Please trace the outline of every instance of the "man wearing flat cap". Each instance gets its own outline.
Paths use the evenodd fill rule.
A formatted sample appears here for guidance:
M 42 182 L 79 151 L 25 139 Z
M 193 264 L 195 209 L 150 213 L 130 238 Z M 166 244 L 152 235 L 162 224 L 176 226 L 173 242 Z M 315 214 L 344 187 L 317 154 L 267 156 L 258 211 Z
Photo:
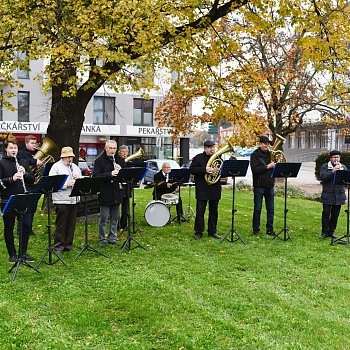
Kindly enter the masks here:
M 196 199 L 196 215 L 194 227 L 195 235 L 195 239 L 201 239 L 205 228 L 204 217 L 207 204 L 209 204 L 208 227 L 208 236 L 214 238 L 219 239 L 221 238 L 216 232 L 218 217 L 218 204 L 221 197 L 221 185 L 219 181 L 214 184 L 208 184 L 205 179 L 205 174 L 212 174 L 215 168 L 207 166 L 208 161 L 215 151 L 215 142 L 210 140 L 204 141 L 204 152 L 197 155 L 192 160 L 190 168 L 190 173 L 194 175 Z
M 56 216 L 54 238 L 54 249 L 58 254 L 64 250 L 69 252 L 73 247 L 73 243 L 76 221 L 78 207 L 79 197 L 70 197 L 70 195 L 76 179 L 82 177 L 81 171 L 77 165 L 73 161 L 75 156 L 71 147 L 62 147 L 60 160 L 53 165 L 49 172 L 49 176 L 62 175 L 66 175 L 68 176 L 61 191 L 56 192 L 52 194 L 52 201 L 55 206 Z
M 322 191 L 320 200 L 323 205 L 322 218 L 322 227 L 321 238 L 336 238 L 334 233 L 336 228 L 341 206 L 341 205 L 345 204 L 345 190 L 343 185 L 334 184 L 334 174 L 339 170 L 347 170 L 346 166 L 340 163 L 340 151 L 336 150 L 332 150 L 330 153 L 330 158 L 329 162 L 322 165 L 320 172 L 320 178 L 322 182 Z
M 260 231 L 260 222 L 263 198 L 265 198 L 265 203 L 267 215 L 266 230 L 266 234 L 274 236 L 275 234 L 273 227 L 274 223 L 274 191 L 275 179 L 271 176 L 275 163 L 269 159 L 271 158 L 270 146 L 271 142 L 268 136 L 265 135 L 260 137 L 259 142 L 259 147 L 251 154 L 250 164 L 253 176 L 254 204 L 254 210 L 252 223 L 254 235 L 258 235 Z

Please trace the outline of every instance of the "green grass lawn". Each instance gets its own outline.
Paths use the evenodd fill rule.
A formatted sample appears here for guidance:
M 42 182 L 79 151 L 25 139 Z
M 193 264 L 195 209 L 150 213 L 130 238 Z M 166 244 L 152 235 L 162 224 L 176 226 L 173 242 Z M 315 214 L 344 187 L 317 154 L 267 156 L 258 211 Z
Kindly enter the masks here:
M 24 266 L 20 267 L 15 282 L 11 283 L 12 274 L 7 273 L 9 266 L 3 235 L 0 244 L 0 271 L 1 281 L 0 304 L 0 349 L 226 349 L 350 349 L 350 313 L 350 248 L 341 245 L 332 247 L 329 240 L 320 240 L 321 203 L 300 198 L 288 198 L 288 227 L 292 240 L 285 242 L 262 234 L 257 237 L 251 235 L 251 225 L 253 196 L 251 192 L 236 191 L 236 229 L 246 244 L 222 242 L 206 237 L 199 241 L 193 239 L 193 223 L 172 224 L 159 228 L 148 227 L 143 217 L 144 209 L 151 196 L 151 190 L 135 190 L 137 220 L 143 231 L 142 236 L 137 233 L 134 237 L 148 250 L 136 249 L 120 253 L 121 239 L 117 247 L 109 245 L 104 251 L 108 259 L 88 250 L 74 262 L 74 258 L 84 245 L 84 224 L 79 224 L 76 231 L 74 251 L 62 255 L 69 268 L 60 263 L 50 266 L 42 263 L 39 274 Z M 47 246 L 46 216 L 38 211 L 33 228 L 38 234 L 30 239 L 29 253 L 39 259 L 44 253 Z M 224 235 L 230 230 L 232 193 L 229 189 L 223 191 L 223 198 L 220 203 L 218 233 Z M 283 197 L 276 197 L 275 231 L 283 228 Z M 96 222 L 91 222 L 89 228 L 91 245 L 99 249 Z M 346 216 L 343 208 L 338 227 L 338 234 L 346 234 Z M 187 203 L 186 188 L 182 193 L 185 207 Z M 265 211 L 263 211 L 262 229 L 265 224 Z

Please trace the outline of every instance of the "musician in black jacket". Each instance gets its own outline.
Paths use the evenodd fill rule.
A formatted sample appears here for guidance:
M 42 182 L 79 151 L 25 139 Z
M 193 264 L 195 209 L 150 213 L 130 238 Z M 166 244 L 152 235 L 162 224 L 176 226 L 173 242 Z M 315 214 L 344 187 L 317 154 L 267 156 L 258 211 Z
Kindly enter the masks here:
M 163 163 L 162 168 L 159 172 L 154 175 L 154 179 L 155 185 L 153 192 L 153 199 L 156 200 L 161 200 L 162 195 L 165 194 L 173 193 L 177 189 L 177 185 L 169 182 L 169 175 L 171 171 L 171 167 L 170 163 L 167 162 Z
M 105 149 L 101 155 L 95 160 L 94 168 L 92 176 L 95 177 L 106 177 L 107 179 L 101 187 L 101 190 L 99 194 L 100 209 L 99 224 L 99 239 L 101 248 L 106 246 L 106 236 L 108 217 L 110 220 L 110 227 L 108 237 L 108 244 L 116 244 L 117 235 L 116 231 L 119 218 L 119 214 L 120 204 L 122 200 L 122 192 L 120 188 L 120 183 L 111 180 L 119 173 L 121 167 L 117 162 L 116 156 L 117 148 L 117 144 L 115 140 L 108 140 L 105 145 Z
M 194 228 L 195 232 L 195 239 L 201 239 L 202 237 L 205 226 L 204 221 L 204 216 L 207 204 L 209 202 L 208 231 L 208 236 L 218 239 L 222 238 L 216 233 L 218 218 L 218 205 L 221 198 L 221 185 L 219 181 L 214 184 L 208 184 L 205 179 L 205 174 L 212 174 L 214 170 L 213 166 L 208 168 L 207 164 L 210 158 L 215 152 L 215 142 L 209 140 L 204 142 L 204 152 L 197 155 L 192 160 L 190 168 L 190 173 L 194 175 L 194 179 L 196 192 L 196 215 Z
M 39 159 L 34 158 L 34 156 L 37 151 L 37 140 L 35 136 L 33 135 L 27 135 L 25 138 L 25 149 L 23 149 L 19 150 L 19 158 L 26 161 L 31 169 L 41 167 L 44 163 Z M 34 231 L 32 229 L 33 222 L 36 209 L 36 206 L 32 213 L 31 212 L 30 234 L 35 235 Z M 29 186 L 29 190 L 31 193 L 31 188 L 35 186 Z
M 25 193 L 27 184 L 34 184 L 34 177 L 29 168 L 26 162 L 19 159 L 16 163 L 16 159 L 18 152 L 18 145 L 16 139 L 7 139 L 5 142 L 5 149 L 6 153 L 0 161 L 0 176 L 1 198 L 1 209 L 3 210 L 11 195 L 15 195 Z M 17 254 L 14 242 L 14 237 L 13 233 L 16 217 L 19 222 L 20 216 L 13 211 L 11 212 L 7 212 L 3 215 L 4 227 L 4 237 L 9 256 L 9 263 L 15 263 L 17 259 Z M 31 263 L 36 260 L 27 254 L 27 249 L 31 225 L 31 213 L 27 213 L 23 215 L 22 225 L 22 258 Z
M 274 190 L 275 178 L 271 176 L 276 162 L 271 161 L 270 143 L 268 136 L 260 136 L 260 146 L 251 154 L 250 164 L 253 176 L 254 200 L 254 210 L 252 223 L 254 235 L 258 235 L 260 231 L 260 221 L 263 198 L 265 198 L 265 202 L 267 214 L 266 230 L 266 234 L 274 236 L 275 234 L 273 229 L 274 219 Z

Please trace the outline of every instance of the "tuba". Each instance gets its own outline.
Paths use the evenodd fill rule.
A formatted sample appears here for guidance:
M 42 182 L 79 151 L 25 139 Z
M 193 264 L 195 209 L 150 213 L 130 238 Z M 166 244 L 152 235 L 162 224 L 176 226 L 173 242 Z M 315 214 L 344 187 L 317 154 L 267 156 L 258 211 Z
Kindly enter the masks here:
M 145 156 L 145 152 L 143 148 L 140 148 L 137 152 L 131 155 L 126 158 L 125 159 L 125 163 L 126 163 L 138 158 L 144 158 Z
M 286 162 L 286 157 L 283 151 L 280 149 L 283 144 L 286 140 L 285 138 L 278 134 L 276 134 L 276 136 L 273 146 L 272 144 L 272 148 L 270 151 L 270 162 L 282 163 Z
M 42 165 L 37 167 L 35 166 L 31 166 L 30 168 L 34 175 L 35 179 L 34 183 L 35 185 L 40 181 L 44 167 L 46 163 L 52 163 L 55 161 L 52 155 L 50 155 L 54 153 L 57 151 L 57 147 L 55 143 L 49 138 L 44 136 L 43 141 L 41 147 L 37 149 L 37 151 L 33 158 L 39 160 L 43 163 Z
M 218 182 L 220 178 L 220 172 L 223 162 L 223 160 L 219 157 L 223 154 L 227 152 L 233 151 L 233 147 L 229 141 L 227 141 L 227 144 L 223 147 L 218 150 L 211 156 L 206 165 L 206 167 L 213 167 L 214 169 L 213 173 L 210 174 L 206 173 L 205 176 L 205 181 L 206 181 L 208 185 L 212 185 Z

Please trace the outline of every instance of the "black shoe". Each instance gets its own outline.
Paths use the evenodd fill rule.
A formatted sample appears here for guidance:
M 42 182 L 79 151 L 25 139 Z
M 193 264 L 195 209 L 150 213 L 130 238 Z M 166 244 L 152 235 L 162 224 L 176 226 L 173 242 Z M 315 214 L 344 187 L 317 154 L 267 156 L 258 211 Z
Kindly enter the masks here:
M 201 233 L 195 233 L 194 238 L 197 240 L 202 238 L 203 236 L 203 234 Z
M 333 233 L 331 233 L 327 236 L 334 239 L 335 239 L 339 237 L 337 236 Z
M 271 231 L 267 231 L 266 233 L 267 235 L 275 237 L 276 235 L 276 234 L 273 230 Z
M 17 259 L 17 257 L 15 256 L 9 256 L 8 261 L 12 264 L 16 263 Z
M 327 232 L 322 232 L 319 237 L 322 238 L 328 238 L 329 237 L 329 233 Z
M 34 258 L 27 254 L 24 254 L 22 257 L 22 259 L 28 262 L 35 262 L 35 258 Z
M 222 237 L 221 236 L 216 234 L 217 233 L 212 233 L 214 234 L 208 234 L 208 237 L 211 237 L 217 239 L 221 239 Z
M 253 234 L 255 236 L 256 236 L 261 232 L 259 230 L 255 231 L 254 229 Z
M 115 245 L 116 243 L 116 241 L 114 240 L 112 241 L 108 241 L 108 244 Z
M 69 251 L 73 250 L 73 247 L 71 246 L 66 246 L 66 248 L 65 246 L 63 250 L 65 251 Z

